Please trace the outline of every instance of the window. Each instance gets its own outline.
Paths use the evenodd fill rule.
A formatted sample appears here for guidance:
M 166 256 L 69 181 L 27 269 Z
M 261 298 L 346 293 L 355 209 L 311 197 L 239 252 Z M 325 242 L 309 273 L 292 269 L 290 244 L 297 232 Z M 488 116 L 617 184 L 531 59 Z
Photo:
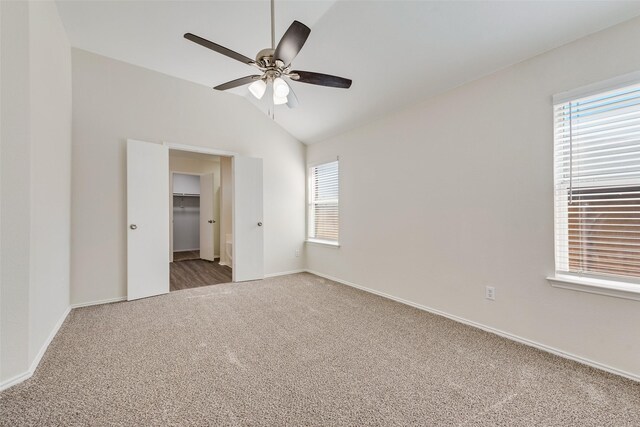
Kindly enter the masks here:
M 555 243 L 556 273 L 630 283 L 640 283 L 640 83 L 626 86 L 556 103 L 554 107 L 555 211 Z
M 339 170 L 338 161 L 326 163 L 315 166 L 309 168 L 309 194 L 308 217 L 308 240 L 333 244 L 337 244 L 338 240 L 339 218 Z

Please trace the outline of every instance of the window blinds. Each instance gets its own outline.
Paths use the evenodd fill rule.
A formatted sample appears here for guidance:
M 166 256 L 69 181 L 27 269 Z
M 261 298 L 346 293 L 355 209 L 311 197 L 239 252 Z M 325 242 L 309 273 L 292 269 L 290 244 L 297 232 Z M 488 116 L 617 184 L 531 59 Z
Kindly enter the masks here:
M 573 274 L 640 283 L 640 83 L 561 103 L 554 105 L 555 220 L 556 269 L 558 273 Z
M 331 241 L 338 241 L 339 199 L 339 172 L 338 161 L 334 161 L 316 166 L 310 168 L 309 175 L 310 182 L 309 223 L 308 237 L 312 239 Z

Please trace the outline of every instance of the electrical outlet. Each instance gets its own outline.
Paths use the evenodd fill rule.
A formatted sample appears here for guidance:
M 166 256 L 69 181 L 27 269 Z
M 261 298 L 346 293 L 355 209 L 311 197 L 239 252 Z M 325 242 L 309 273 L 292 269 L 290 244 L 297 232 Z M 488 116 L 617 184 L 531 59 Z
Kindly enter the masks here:
M 297 248 L 294 252 L 295 257 L 299 257 L 300 255 L 300 250 L 298 249 Z
M 486 286 L 485 294 L 485 298 L 489 300 L 495 300 L 495 288 L 490 286 Z

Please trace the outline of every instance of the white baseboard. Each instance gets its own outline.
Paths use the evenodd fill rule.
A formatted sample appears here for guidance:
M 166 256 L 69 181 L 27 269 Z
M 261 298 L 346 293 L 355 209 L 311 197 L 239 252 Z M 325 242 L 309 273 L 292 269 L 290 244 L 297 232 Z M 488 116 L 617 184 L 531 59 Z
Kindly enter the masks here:
M 3 391 L 28 379 L 33 375 L 33 371 L 29 370 L 25 372 L 7 380 L 1 383 L 0 384 L 0 391 Z
M 87 302 L 72 304 L 71 307 L 72 309 L 78 308 L 96 305 L 106 304 L 111 303 L 124 301 L 126 300 L 126 296 L 121 296 L 123 297 L 118 297 L 107 299 Z
M 46 351 L 48 347 L 58 332 L 60 328 L 66 319 L 72 308 L 69 306 L 63 313 L 56 324 L 54 326 L 46 340 L 43 344 L 40 350 L 34 359 L 30 367 L 30 371 L 34 372 L 40 362 Z
M 299 269 L 295 270 L 288 271 L 273 273 L 265 274 L 264 276 L 265 278 L 269 278 L 274 277 L 287 275 L 305 272 L 308 270 L 302 269 Z
M 525 338 L 488 326 L 426 306 L 419 304 L 375 290 L 344 280 L 307 269 L 306 272 L 352 287 L 404 304 L 434 314 L 439 315 L 464 324 L 492 333 L 519 343 L 533 347 L 558 356 L 575 361 L 582 364 L 636 381 L 640 381 L 640 375 L 624 371 L 589 359 Z
M 38 366 L 48 347 L 58 332 L 71 310 L 71 307 L 68 307 L 54 326 L 52 330 L 40 349 L 27 371 L 5 381 L 0 384 L 0 391 L 4 390 L 8 388 L 24 381 L 31 377 L 34 373 Z
M 28 370 L 5 381 L 0 384 L 0 391 L 4 390 L 8 388 L 24 381 L 31 377 L 37 368 L 48 347 L 64 322 L 72 309 L 77 308 L 95 305 L 117 302 L 126 300 L 126 297 L 118 297 L 116 298 L 106 299 L 104 300 L 73 304 L 68 307 L 62 315 L 54 327 L 31 364 Z

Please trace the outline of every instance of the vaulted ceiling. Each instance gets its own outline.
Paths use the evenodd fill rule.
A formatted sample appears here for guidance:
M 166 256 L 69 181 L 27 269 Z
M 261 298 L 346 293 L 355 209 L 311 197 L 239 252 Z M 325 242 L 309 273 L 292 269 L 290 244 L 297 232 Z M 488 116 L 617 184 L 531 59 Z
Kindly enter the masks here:
M 276 107 L 274 120 L 304 143 L 316 142 L 500 69 L 584 36 L 640 15 L 640 2 L 634 1 L 328 1 L 276 1 L 276 37 L 277 41 L 295 18 L 311 28 L 311 35 L 293 64 L 295 69 L 321 72 L 351 78 L 354 84 L 347 90 L 321 87 L 297 82 L 291 84 L 300 102 L 298 108 Z M 192 32 L 251 58 L 260 50 L 270 46 L 270 9 L 268 0 L 224 1 L 58 1 L 58 7 L 72 46 L 211 87 L 227 81 L 254 73 L 254 69 L 185 40 L 182 34 Z M 211 96 L 242 96 L 263 110 L 266 106 L 253 99 L 244 86 L 227 93 L 212 91 Z

